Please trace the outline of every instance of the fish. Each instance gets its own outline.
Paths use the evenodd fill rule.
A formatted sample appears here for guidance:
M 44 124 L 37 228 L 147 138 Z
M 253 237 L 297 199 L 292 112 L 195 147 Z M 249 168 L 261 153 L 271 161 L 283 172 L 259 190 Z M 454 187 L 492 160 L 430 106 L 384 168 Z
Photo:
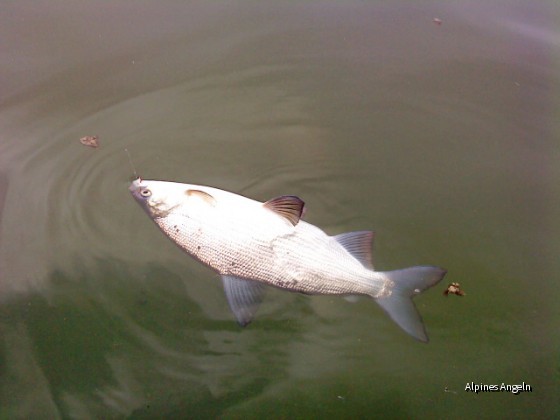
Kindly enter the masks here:
M 372 253 L 373 231 L 348 232 L 330 236 L 318 227 L 303 220 L 304 203 L 299 197 L 291 195 L 279 196 L 263 203 L 228 191 L 206 186 L 137 178 L 130 183 L 129 192 L 164 234 L 189 255 L 216 271 L 221 277 L 228 303 L 239 325 L 244 327 L 252 321 L 268 286 L 309 295 L 367 296 L 375 300 L 396 324 L 420 342 L 429 342 L 422 319 L 412 300 L 418 294 L 440 282 L 446 274 L 446 269 L 434 266 L 419 266 L 391 271 L 374 271 Z

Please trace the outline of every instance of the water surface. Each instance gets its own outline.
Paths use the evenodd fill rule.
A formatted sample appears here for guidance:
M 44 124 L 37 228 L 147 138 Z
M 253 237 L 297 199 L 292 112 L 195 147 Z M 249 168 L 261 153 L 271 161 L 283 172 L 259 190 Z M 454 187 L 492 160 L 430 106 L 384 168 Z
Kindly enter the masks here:
M 441 2 L 259 2 L 59 3 L 22 1 L 6 3 L 0 16 L 1 55 L 0 141 L 0 417 L 12 418 L 335 417 L 352 418 L 379 415 L 404 418 L 483 415 L 497 417 L 553 416 L 558 413 L 559 372 L 558 303 L 559 122 L 558 113 L 560 38 L 556 1 L 512 2 L 494 0 Z M 299 296 L 271 289 L 253 324 L 242 330 L 233 321 L 217 276 L 182 253 L 155 228 L 127 192 L 132 174 L 125 147 L 142 177 L 216 186 L 262 200 L 284 194 L 297 194 L 307 202 L 306 219 L 331 234 L 364 229 L 376 230 L 375 266 L 382 271 L 422 264 L 443 265 L 449 272 L 445 282 L 459 282 L 468 295 L 444 297 L 445 283 L 415 299 L 432 339 L 428 346 L 416 342 L 399 330 L 374 303 L 364 298 L 354 305 L 340 298 Z M 465 393 L 469 382 L 531 384 L 532 393 Z M 99 135 L 99 149 L 86 148 L 78 142 L 85 135 Z

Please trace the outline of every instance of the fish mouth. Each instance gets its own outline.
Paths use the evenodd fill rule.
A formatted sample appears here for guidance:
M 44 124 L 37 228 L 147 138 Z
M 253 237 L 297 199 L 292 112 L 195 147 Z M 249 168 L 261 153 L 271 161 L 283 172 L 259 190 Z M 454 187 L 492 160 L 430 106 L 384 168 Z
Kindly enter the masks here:
M 142 184 L 142 180 L 139 176 L 138 178 L 132 181 L 129 187 L 129 191 L 137 201 L 141 203 L 145 202 L 145 197 L 141 196 L 141 191 L 146 188 L 146 187 L 147 186 Z
M 133 180 L 129 187 L 129 190 L 133 197 L 140 205 L 153 219 L 160 218 L 167 216 L 177 205 L 171 207 L 165 203 L 165 200 L 160 199 L 155 201 L 154 199 L 148 185 L 142 183 L 142 179 L 140 177 L 134 180 Z
M 142 180 L 139 176 L 138 178 L 132 181 L 129 187 L 129 191 L 136 197 L 140 197 L 139 191 L 143 188 L 145 188 L 145 185 L 142 185 Z
M 129 191 L 133 192 L 141 188 L 142 179 L 139 176 L 138 178 L 132 181 L 129 187 Z

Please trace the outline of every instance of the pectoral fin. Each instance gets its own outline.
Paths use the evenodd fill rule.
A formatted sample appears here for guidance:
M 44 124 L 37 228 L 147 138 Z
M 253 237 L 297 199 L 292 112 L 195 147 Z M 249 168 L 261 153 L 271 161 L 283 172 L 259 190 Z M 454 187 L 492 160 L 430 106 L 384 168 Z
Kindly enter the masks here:
M 216 206 L 216 200 L 213 196 L 206 192 L 199 190 L 189 189 L 185 191 L 185 194 L 190 197 L 197 197 L 212 206 Z
M 257 311 L 265 291 L 265 286 L 261 283 L 232 276 L 223 275 L 222 278 L 227 299 L 230 307 L 235 316 L 238 323 L 243 327 L 247 325 L 252 321 L 253 317 Z
M 291 196 L 287 195 L 283 196 L 277 197 L 267 201 L 263 205 L 270 210 L 271 210 L 290 221 L 294 226 L 298 223 L 302 215 L 304 207 L 304 203 L 301 199 L 296 196 Z

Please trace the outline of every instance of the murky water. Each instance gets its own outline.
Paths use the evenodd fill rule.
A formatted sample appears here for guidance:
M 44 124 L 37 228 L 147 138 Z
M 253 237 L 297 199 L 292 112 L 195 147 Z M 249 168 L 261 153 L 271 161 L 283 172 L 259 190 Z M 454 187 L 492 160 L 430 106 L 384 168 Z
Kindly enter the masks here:
M 512 2 L 492 0 L 443 2 L 200 2 L 118 3 L 89 2 L 58 4 L 23 1 L 4 3 L 0 17 L 0 86 L 0 418 L 16 418 L 331 417 L 549 416 L 559 415 L 558 265 L 560 36 L 558 28 L 559 7 L 555 1 Z M 271 289 L 253 324 L 242 330 L 234 323 L 217 276 L 179 251 L 151 223 L 126 190 L 132 175 L 125 147 L 142 177 L 217 186 L 261 200 L 284 194 L 301 195 L 308 207 L 306 219 L 332 234 L 361 229 L 376 230 L 376 268 L 386 270 L 432 263 L 450 270 L 445 283 L 416 299 L 432 341 L 424 346 L 405 335 L 367 298 L 352 304 L 340 298 L 299 296 Z M 530 384 L 534 391 L 518 394 L 464 392 L 467 383 Z M 468 295 L 443 297 L 445 285 L 458 281 Z M 78 140 L 85 135 L 99 135 L 99 149 L 85 148 Z

